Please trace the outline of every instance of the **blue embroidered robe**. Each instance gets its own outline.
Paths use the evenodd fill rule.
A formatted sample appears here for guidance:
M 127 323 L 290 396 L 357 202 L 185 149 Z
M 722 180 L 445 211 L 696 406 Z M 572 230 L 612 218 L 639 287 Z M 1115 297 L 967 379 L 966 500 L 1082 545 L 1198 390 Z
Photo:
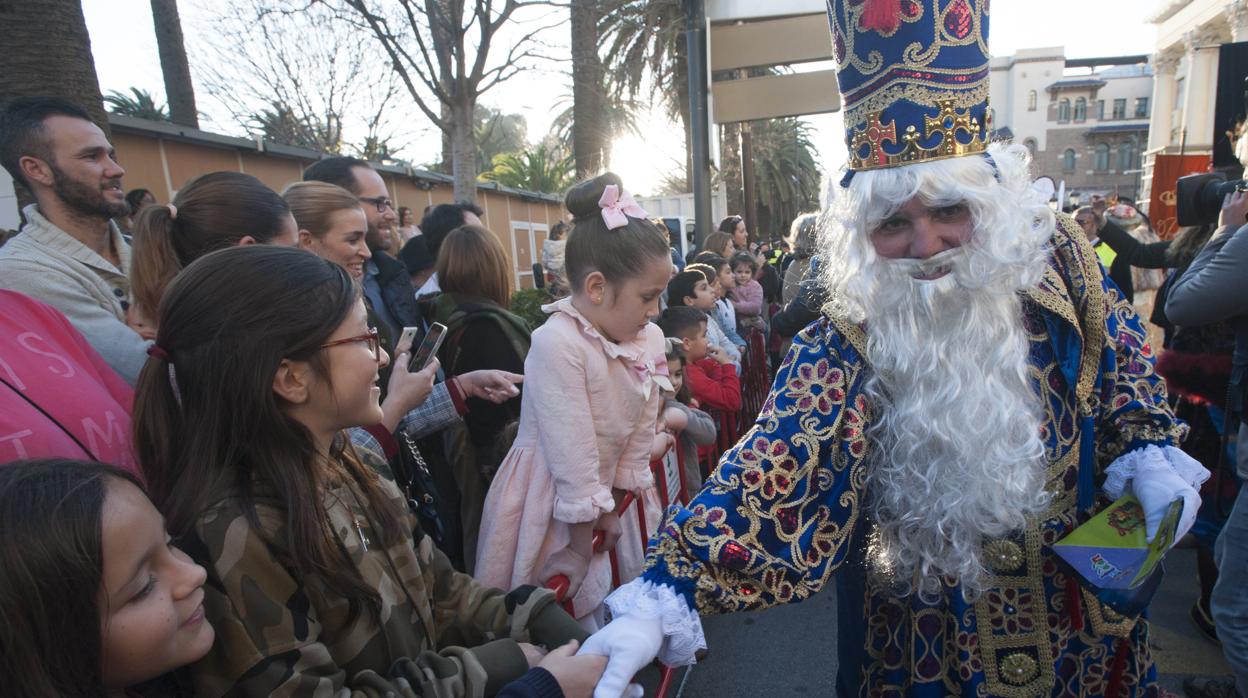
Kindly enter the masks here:
M 948 580 L 939 599 L 898 598 L 869 574 L 862 608 L 866 639 L 860 696 L 1103 696 L 1114 682 L 1126 696 L 1156 696 L 1156 675 L 1149 652 L 1147 619 L 1123 617 L 1101 604 L 1060 568 L 1048 547 L 1105 502 L 1094 496 L 1104 467 L 1126 451 L 1150 444 L 1175 446 L 1186 428 L 1172 416 L 1138 317 L 1109 284 L 1086 241 L 1068 217 L 1062 216 L 1050 247 L 1051 253 L 1043 281 L 1024 295 L 1024 320 L 1030 340 L 1031 376 L 1047 410 L 1043 428 L 1053 502 L 1043 519 L 1012 536 L 983 542 L 983 551 L 993 579 L 977 600 L 966 602 L 955 580 Z M 672 586 L 702 613 L 742 611 L 802 600 L 819 591 L 847 557 L 856 526 L 866 525 L 868 426 L 873 415 L 862 390 L 869 369 L 864 360 L 865 334 L 853 324 L 826 318 L 802 331 L 779 371 L 769 399 L 752 430 L 725 456 L 701 493 L 686 508 L 671 509 L 648 555 L 644 579 Z

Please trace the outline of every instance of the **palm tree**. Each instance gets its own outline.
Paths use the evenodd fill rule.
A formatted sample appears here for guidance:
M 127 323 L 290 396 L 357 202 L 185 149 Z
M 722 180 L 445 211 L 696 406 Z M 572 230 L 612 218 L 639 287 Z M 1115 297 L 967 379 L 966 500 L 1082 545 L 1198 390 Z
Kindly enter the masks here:
M 280 101 L 275 100 L 266 108 L 251 115 L 249 127 L 267 140 L 282 144 L 312 149 L 323 153 L 340 154 L 343 150 L 342 122 L 335 115 L 329 115 L 324 119 L 300 118 L 292 107 Z
M 641 129 L 638 116 L 646 107 L 646 103 L 639 99 L 616 98 L 607 98 L 599 105 L 600 111 L 598 118 L 604 133 L 602 158 L 599 164 L 599 170 L 610 167 L 610 149 L 612 138 L 627 134 L 640 135 Z M 573 102 L 557 115 L 551 125 L 550 136 L 555 142 L 563 144 L 575 144 L 576 99 L 565 96 L 555 102 L 556 106 Z M 587 177 L 578 168 L 577 178 Z M 595 169 L 589 176 L 598 173 Z
M 474 137 L 477 153 L 477 169 L 483 172 L 491 169 L 495 156 L 506 153 L 517 153 L 527 146 L 527 121 L 522 114 L 504 114 L 500 109 L 478 104 L 474 116 Z
M 132 87 L 129 94 L 115 90 L 110 92 L 103 100 L 111 113 L 138 118 L 157 121 L 169 121 L 169 116 L 165 106 L 156 104 L 154 97 L 147 91 L 136 87 Z
M 3 28 L 5 44 L 0 54 L 0 93 L 5 99 L 23 96 L 56 96 L 78 103 L 108 135 L 109 129 L 80 0 L 42 0 L 38 2 L 0 2 L 0 24 Z M 25 187 L 17 187 L 20 205 L 31 202 Z
M 177 124 L 198 128 L 198 116 L 193 85 L 186 53 L 176 0 L 151 0 L 151 8 L 170 115 L 169 120 Z
M 532 148 L 516 153 L 507 153 L 496 156 L 493 162 L 493 169 L 480 175 L 482 180 L 495 182 L 501 185 L 529 191 L 554 194 L 560 194 L 573 184 L 574 164 L 572 157 L 560 157 L 545 144 L 540 144 Z
M 773 234 L 787 229 L 790 222 L 799 214 L 818 207 L 821 179 L 820 170 L 810 126 L 796 118 L 789 118 L 751 122 L 754 152 L 767 155 L 755 159 L 755 182 L 758 204 L 758 230 Z
M 603 66 L 598 51 L 598 26 L 599 0 L 570 0 L 572 69 L 574 102 L 572 109 L 575 117 L 572 121 L 571 140 L 576 166 L 576 177 L 583 179 L 597 174 L 608 160 L 609 136 L 603 116 L 606 99 Z
M 83 107 L 97 124 L 108 133 L 107 114 L 104 108 L 80 0 L 48 0 L 44 2 L 0 2 L 0 26 L 4 26 L 5 48 L 0 53 L 0 94 L 5 99 L 24 96 L 54 96 L 67 99 Z
M 629 99 L 636 99 L 648 84 L 650 101 L 664 104 L 670 117 L 680 117 L 685 132 L 687 177 L 691 178 L 692 170 L 690 116 L 688 112 L 689 95 L 687 50 L 683 33 L 684 11 L 680 0 L 615 0 L 615 4 L 602 13 L 598 31 L 605 49 L 604 57 L 609 91 Z

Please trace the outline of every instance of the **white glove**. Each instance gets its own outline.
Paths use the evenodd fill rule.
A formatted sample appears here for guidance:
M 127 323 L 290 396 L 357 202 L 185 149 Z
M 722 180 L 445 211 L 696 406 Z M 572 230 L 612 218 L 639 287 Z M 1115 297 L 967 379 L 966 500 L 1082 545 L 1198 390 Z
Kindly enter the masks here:
M 608 660 L 607 666 L 595 689 L 594 698 L 641 698 L 643 692 L 640 686 L 630 683 L 635 675 L 654 660 L 662 646 L 664 639 L 662 621 L 657 617 L 648 618 L 632 615 L 626 615 L 616 618 L 586 640 L 578 654 L 605 656 Z
M 1183 508 L 1180 515 L 1174 538 L 1176 542 L 1194 525 L 1201 502 L 1199 492 L 1180 477 L 1168 462 L 1150 459 L 1139 465 L 1131 486 L 1132 493 L 1141 504 L 1145 516 L 1147 541 L 1152 542 L 1171 503 L 1179 498 L 1183 498 Z
M 1104 491 L 1112 500 L 1122 496 L 1128 484 L 1132 493 L 1140 503 L 1145 515 L 1147 540 L 1152 542 L 1171 503 L 1181 497 L 1184 502 L 1175 534 L 1176 543 L 1194 525 L 1201 502 L 1198 487 L 1212 475 L 1198 462 L 1179 449 L 1169 446 L 1162 448 L 1152 445 L 1123 454 L 1108 467 Z

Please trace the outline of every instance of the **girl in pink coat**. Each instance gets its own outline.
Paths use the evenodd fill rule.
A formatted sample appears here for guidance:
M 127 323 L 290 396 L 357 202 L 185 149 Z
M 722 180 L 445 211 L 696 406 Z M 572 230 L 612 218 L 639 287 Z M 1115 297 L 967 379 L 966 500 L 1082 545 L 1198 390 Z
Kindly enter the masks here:
M 617 501 L 630 491 L 649 504 L 646 521 L 653 528 L 660 515 L 649 466 L 663 389 L 669 389 L 662 333 L 651 321 L 660 313 L 660 297 L 670 276 L 671 261 L 667 238 L 624 191 L 619 176 L 607 173 L 571 188 L 565 202 L 575 221 L 566 246 L 566 273 L 573 295 L 545 307 L 551 318 L 533 334 L 531 348 L 525 363 L 525 383 L 518 436 L 493 481 L 485 503 L 475 570 L 479 582 L 502 588 L 542 583 L 558 573 L 568 576 L 575 615 L 591 631 L 602 621 L 600 607 L 610 587 L 610 566 L 606 552 L 623 536 L 616 550 L 622 579 L 630 579 L 642 570 L 644 544 L 635 519 L 621 522 L 613 513 Z M 607 545 L 592 549 L 593 530 L 607 531 Z

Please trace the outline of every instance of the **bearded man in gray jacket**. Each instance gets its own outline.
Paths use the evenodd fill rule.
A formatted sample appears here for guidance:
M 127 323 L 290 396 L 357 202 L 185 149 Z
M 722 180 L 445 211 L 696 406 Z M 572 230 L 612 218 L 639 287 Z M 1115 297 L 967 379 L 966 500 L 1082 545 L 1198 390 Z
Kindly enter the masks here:
M 18 185 L 26 186 L 37 202 L 22 209 L 27 223 L 0 251 L 0 286 L 35 298 L 57 308 L 121 377 L 133 385 L 145 360 L 146 341 L 124 322 L 130 294 L 129 280 L 130 248 L 112 219 L 129 213 L 122 186 L 123 168 L 117 163 L 115 150 L 104 133 L 79 106 L 50 96 L 13 99 L 0 112 L 0 162 Z

